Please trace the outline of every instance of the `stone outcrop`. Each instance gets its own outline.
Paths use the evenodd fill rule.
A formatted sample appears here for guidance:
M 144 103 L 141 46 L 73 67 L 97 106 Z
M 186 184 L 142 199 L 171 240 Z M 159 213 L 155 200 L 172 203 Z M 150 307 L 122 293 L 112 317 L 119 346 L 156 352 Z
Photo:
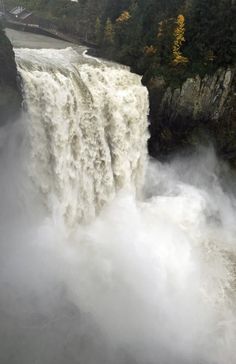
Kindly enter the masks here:
M 151 118 L 151 123 L 150 127 L 151 137 L 149 144 L 150 154 L 156 157 L 165 156 L 187 147 L 193 147 L 197 144 L 204 143 L 209 139 L 213 142 L 219 155 L 234 162 L 236 161 L 236 112 L 235 105 L 236 101 L 235 84 L 236 72 L 235 68 L 230 68 L 226 69 L 219 69 L 212 75 L 207 75 L 202 79 L 198 76 L 186 80 L 181 87 L 174 89 L 167 86 L 163 78 L 156 78 L 151 80 L 148 85 L 150 96 Z
M 0 126 L 7 122 L 15 119 L 20 111 L 22 98 L 20 90 L 17 84 L 17 72 L 14 54 L 12 46 L 10 42 L 1 28 L 0 31 Z

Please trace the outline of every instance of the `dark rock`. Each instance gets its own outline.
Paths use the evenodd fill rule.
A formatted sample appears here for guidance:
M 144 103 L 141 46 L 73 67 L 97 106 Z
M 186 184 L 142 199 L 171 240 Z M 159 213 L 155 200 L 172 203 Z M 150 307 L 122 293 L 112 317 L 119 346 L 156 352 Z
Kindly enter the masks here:
M 7 122 L 15 119 L 20 111 L 22 99 L 20 90 L 17 83 L 17 72 L 14 53 L 12 46 L 9 40 L 2 29 L 0 29 L 0 126 Z
M 194 149 L 200 143 L 204 144 L 210 140 L 213 142 L 218 153 L 222 157 L 236 163 L 236 111 L 235 107 L 236 95 L 235 84 L 236 72 L 235 68 L 229 68 L 227 69 L 219 69 L 212 75 L 207 75 L 202 79 L 198 76 L 186 80 L 181 87 L 174 89 L 167 85 L 162 78 L 153 79 L 149 82 L 148 87 L 150 96 L 151 120 L 150 130 L 151 136 L 149 143 L 149 151 L 151 155 L 157 158 L 163 158 L 168 156 L 177 151 Z

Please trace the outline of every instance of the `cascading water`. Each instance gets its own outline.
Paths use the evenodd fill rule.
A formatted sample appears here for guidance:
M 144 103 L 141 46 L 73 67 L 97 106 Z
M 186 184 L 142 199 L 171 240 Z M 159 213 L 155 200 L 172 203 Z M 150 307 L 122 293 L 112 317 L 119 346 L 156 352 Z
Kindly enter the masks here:
M 40 50 L 18 49 L 16 53 L 18 66 L 23 81 L 25 110 L 22 119 L 0 131 L 0 343 L 0 364 L 9 364 L 235 364 L 236 312 L 236 252 L 235 237 L 236 203 L 235 176 L 226 166 L 218 162 L 213 151 L 203 149 L 190 158 L 175 158 L 169 165 L 147 160 L 146 153 L 148 103 L 146 89 L 141 86 L 140 77 L 117 65 L 106 65 L 103 61 L 85 60 L 72 49 L 56 50 Z
M 108 67 L 103 64 L 86 64 L 76 51 L 69 48 L 62 50 L 39 50 L 21 49 L 16 51 L 19 70 L 23 79 L 25 98 L 29 119 L 28 125 L 32 155 L 32 162 L 30 170 L 34 180 L 45 195 L 54 194 L 59 202 L 61 213 L 70 224 L 83 220 L 90 221 L 107 201 L 115 196 L 116 191 L 126 186 L 134 186 L 140 191 L 146 153 L 148 100 L 146 89 L 140 85 L 140 77 L 130 73 L 126 68 Z

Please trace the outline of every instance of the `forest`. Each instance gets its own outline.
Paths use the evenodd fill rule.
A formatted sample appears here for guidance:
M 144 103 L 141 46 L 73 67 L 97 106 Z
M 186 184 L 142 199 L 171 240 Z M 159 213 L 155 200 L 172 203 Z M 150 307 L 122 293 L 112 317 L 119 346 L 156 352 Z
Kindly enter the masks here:
M 163 75 L 167 81 L 174 83 L 179 82 L 195 73 L 203 75 L 207 72 L 214 72 L 216 68 L 226 67 L 235 63 L 235 41 L 236 5 L 234 0 L 88 0 L 80 0 L 76 2 L 65 0 L 9 0 L 5 2 L 8 8 L 17 5 L 22 5 L 54 23 L 60 30 L 77 36 L 81 39 L 95 44 L 103 56 L 128 65 L 136 72 L 143 75 L 144 83 L 154 76 Z

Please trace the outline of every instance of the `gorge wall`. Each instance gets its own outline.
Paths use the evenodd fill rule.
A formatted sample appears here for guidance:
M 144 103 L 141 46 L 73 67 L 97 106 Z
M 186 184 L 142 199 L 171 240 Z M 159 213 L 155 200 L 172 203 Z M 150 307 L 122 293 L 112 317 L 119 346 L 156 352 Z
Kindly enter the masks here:
M 3 30 L 0 27 L 0 126 L 7 122 L 7 121 L 15 118 L 20 110 L 21 104 L 22 99 L 20 90 L 17 84 L 17 71 L 16 67 L 15 58 L 12 46 L 9 40 L 6 36 Z
M 236 96 L 235 89 L 235 77 L 236 71 L 234 67 L 225 69 L 218 69 L 213 75 L 206 75 L 201 79 L 198 75 L 193 78 L 189 78 L 183 83 L 181 87 L 175 89 L 168 86 L 163 78 L 154 78 L 148 83 L 148 87 L 150 95 L 151 121 L 150 129 L 151 135 L 149 143 L 149 150 L 151 155 L 155 157 L 163 157 L 187 147 L 192 148 L 200 143 L 204 143 L 211 140 L 220 156 L 235 163 L 236 161 L 236 121 L 235 100 Z

